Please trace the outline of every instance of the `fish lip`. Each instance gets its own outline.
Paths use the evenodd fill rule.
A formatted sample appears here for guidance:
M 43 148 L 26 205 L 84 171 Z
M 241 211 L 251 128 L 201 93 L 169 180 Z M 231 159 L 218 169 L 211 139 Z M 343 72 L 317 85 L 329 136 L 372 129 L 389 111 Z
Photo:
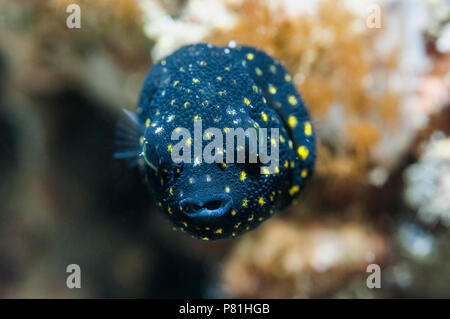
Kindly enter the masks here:
M 222 216 L 231 210 L 233 203 L 231 196 L 224 194 L 218 194 L 214 195 L 210 195 L 204 196 L 200 198 L 187 198 L 180 201 L 180 205 L 183 206 L 187 204 L 194 204 L 199 206 L 203 206 L 206 202 L 211 201 L 226 201 L 225 205 L 222 206 L 215 210 L 211 210 L 207 208 L 203 208 L 195 212 L 187 212 L 183 210 L 183 213 L 189 217 L 194 218 L 211 218 L 218 217 Z

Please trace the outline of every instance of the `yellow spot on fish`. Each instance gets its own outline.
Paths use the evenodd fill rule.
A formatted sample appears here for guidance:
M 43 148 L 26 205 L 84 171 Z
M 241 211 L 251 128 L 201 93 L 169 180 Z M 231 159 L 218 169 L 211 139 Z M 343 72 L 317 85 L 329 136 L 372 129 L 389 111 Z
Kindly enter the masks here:
M 148 127 L 150 126 L 151 120 L 152 119 L 148 118 L 147 119 L 145 123 L 145 126 Z
M 287 82 L 291 82 L 292 81 L 292 77 L 288 74 L 286 74 L 285 77 L 285 81 Z
M 255 72 L 258 76 L 262 76 L 263 74 L 263 73 L 260 68 L 257 67 L 255 70 Z
M 194 117 L 194 121 L 201 120 L 201 117 L 199 115 L 195 115 Z
M 170 188 L 169 191 L 170 195 L 173 195 L 173 188 Z
M 277 92 L 276 86 L 275 88 L 273 85 L 269 85 L 269 93 L 273 95 L 275 95 Z
M 243 207 L 247 207 L 248 203 L 248 200 L 246 199 L 244 199 L 242 205 Z
M 173 106 L 176 100 L 177 99 L 173 99 L 171 102 L 171 106 Z
M 235 224 L 234 227 L 235 228 L 239 228 L 239 227 L 241 224 L 241 222 L 239 222 Z
M 263 167 L 262 170 L 263 174 L 265 175 L 269 175 L 270 173 L 269 169 L 267 167 Z
M 237 235 L 233 232 L 232 235 L 234 237 Z
M 255 93 L 258 93 L 258 87 L 255 85 L 253 85 L 252 88 Z
M 218 76 L 216 79 L 219 81 L 222 81 L 222 77 Z
M 265 203 L 265 202 L 263 197 L 260 197 L 258 201 L 258 203 L 261 205 L 259 206 L 263 206 Z
M 246 175 L 247 175 L 245 171 L 242 171 L 240 174 L 240 180 L 243 181 L 246 179 Z
M 295 116 L 291 115 L 290 117 L 289 115 L 288 122 L 288 123 L 291 128 L 295 128 L 297 126 L 298 122 L 297 118 Z
M 290 192 L 288 193 L 292 196 L 298 192 L 300 188 L 299 187 L 298 185 L 295 185 L 291 187 L 288 192 Z
M 216 230 L 215 233 L 218 234 L 222 234 L 223 231 L 222 228 L 220 228 Z
M 179 70 L 179 71 L 184 72 L 185 72 L 185 71 L 184 67 L 180 67 Z
M 162 203 L 161 202 L 157 202 L 157 205 L 158 207 L 162 207 Z
M 305 135 L 307 136 L 311 136 L 312 134 L 312 128 L 311 123 L 307 122 L 305 122 L 304 131 Z
M 230 71 L 231 70 L 230 67 L 225 67 L 226 72 L 227 71 Z
M 259 221 L 263 221 L 263 217 L 259 217 L 258 220 Z
M 285 143 L 285 140 L 283 136 L 281 134 L 279 138 L 281 143 Z
M 263 96 L 263 101 L 266 105 L 267 101 L 265 97 L 264 98 Z
M 178 79 L 177 82 L 176 80 L 173 84 L 173 87 L 176 87 L 179 83 Z
M 193 79 L 193 83 L 198 83 L 201 81 L 199 79 L 195 78 Z
M 302 159 L 302 160 L 306 160 L 306 159 L 308 156 L 309 155 L 309 151 L 305 146 L 301 145 L 302 146 L 299 146 L 297 150 L 298 154 Z
M 221 163 L 222 168 L 226 168 L 227 166 L 227 164 L 223 162 L 224 163 Z
M 275 169 L 275 173 L 278 174 L 280 173 L 280 170 L 278 166 L 276 166 Z
M 140 144 L 141 146 L 144 142 L 144 136 L 141 136 L 140 139 Z
M 308 175 L 308 170 L 307 169 L 303 169 L 301 172 L 301 176 L 302 178 L 306 178 Z
M 230 193 L 230 187 L 226 186 L 225 188 L 225 192 L 228 193 Z
M 270 70 L 274 75 L 276 72 L 276 67 L 273 65 L 270 66 Z
M 186 108 L 191 104 L 189 102 L 185 102 L 184 104 L 184 108 Z
M 168 151 L 171 152 L 172 152 L 173 148 L 172 144 L 169 144 L 168 147 Z
M 266 113 L 262 112 L 261 115 L 262 118 L 264 122 L 267 122 L 268 121 L 268 117 Z
M 285 168 L 288 168 L 289 164 L 290 163 L 286 160 L 283 165 Z
M 202 240 L 207 241 L 210 239 L 207 237 L 203 237 Z
M 248 219 L 248 221 L 252 221 L 254 219 L 254 215 L 252 213 Z
M 211 176 L 207 175 L 206 177 L 206 181 L 209 182 L 213 181 L 212 180 Z
M 290 149 L 294 148 L 293 147 L 293 144 L 292 140 L 289 140 L 288 143 Z
M 288 101 L 290 105 L 295 106 L 298 104 L 297 98 L 293 95 L 291 95 L 288 97 Z
M 248 53 L 247 55 L 247 59 L 251 61 L 252 60 L 254 59 L 254 54 L 252 53 Z
M 183 224 L 185 227 L 189 227 L 188 226 L 187 222 L 183 222 Z
M 251 102 L 250 101 L 248 98 L 244 98 L 243 102 L 244 100 L 244 102 L 247 106 L 250 105 Z
M 192 138 L 189 137 L 186 141 L 186 143 L 189 147 L 192 143 Z
M 166 60 L 162 60 L 161 63 L 161 65 L 165 66 L 166 64 Z
M 200 66 L 205 66 L 207 63 L 204 61 L 200 61 Z
M 232 210 L 231 215 L 234 216 L 236 215 L 236 211 L 234 210 Z
M 171 207 L 168 207 L 168 212 L 171 216 L 172 215 L 172 211 Z

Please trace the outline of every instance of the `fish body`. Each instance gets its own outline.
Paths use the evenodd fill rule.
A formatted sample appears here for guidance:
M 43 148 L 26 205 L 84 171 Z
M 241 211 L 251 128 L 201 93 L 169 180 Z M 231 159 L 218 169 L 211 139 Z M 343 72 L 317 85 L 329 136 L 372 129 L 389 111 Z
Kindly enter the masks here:
M 252 47 L 219 47 L 208 44 L 196 44 L 186 46 L 154 64 L 144 81 L 135 113 L 126 112 L 130 125 L 119 128 L 119 148 L 116 158 L 128 158 L 130 164 L 134 164 L 141 160 L 142 170 L 159 208 L 176 228 L 204 240 L 214 240 L 235 237 L 254 228 L 272 216 L 275 212 L 288 206 L 300 193 L 313 172 L 316 153 L 314 132 L 307 109 L 282 64 L 265 53 Z M 276 165 L 269 172 L 259 156 L 255 163 L 227 162 L 226 134 L 230 128 L 255 129 L 257 142 L 265 141 L 272 153 L 276 146 L 278 154 Z M 189 155 L 190 162 L 175 162 L 171 156 L 178 141 L 173 134 L 179 138 L 182 127 L 192 135 L 184 139 L 185 145 L 205 149 L 214 136 L 205 131 L 209 128 L 217 128 L 224 133 L 223 148 L 213 150 L 223 156 L 223 162 L 205 163 L 201 154 L 193 150 Z M 201 121 L 203 136 L 199 139 L 194 133 L 194 126 Z M 276 140 L 269 133 L 274 129 L 279 129 Z M 249 142 L 245 147 L 246 151 L 250 149 Z M 264 135 L 262 129 L 267 129 L 268 133 Z

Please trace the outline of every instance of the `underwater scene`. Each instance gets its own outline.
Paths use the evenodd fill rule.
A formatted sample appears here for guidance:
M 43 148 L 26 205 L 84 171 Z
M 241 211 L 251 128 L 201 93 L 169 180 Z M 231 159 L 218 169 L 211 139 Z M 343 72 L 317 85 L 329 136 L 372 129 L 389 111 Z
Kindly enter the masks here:
M 417 298 L 450 298 L 450 0 L 0 0 L 0 299 L 107 298 L 364 299 Z

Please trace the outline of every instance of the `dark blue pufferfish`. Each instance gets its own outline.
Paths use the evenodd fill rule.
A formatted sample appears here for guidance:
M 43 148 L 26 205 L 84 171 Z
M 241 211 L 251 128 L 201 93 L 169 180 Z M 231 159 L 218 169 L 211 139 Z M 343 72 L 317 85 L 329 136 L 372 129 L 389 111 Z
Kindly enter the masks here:
M 164 59 L 153 65 L 144 81 L 135 113 L 124 110 L 129 121 L 127 126 L 123 121 L 119 124 L 118 137 L 118 151 L 114 157 L 126 159 L 133 165 L 139 163 L 159 208 L 176 228 L 204 240 L 215 240 L 238 236 L 254 228 L 280 210 L 288 206 L 300 193 L 313 172 L 316 153 L 314 131 L 306 108 L 282 64 L 265 53 L 252 47 L 217 47 L 210 44 L 196 44 L 183 47 Z M 213 127 L 222 129 L 233 128 L 279 128 L 279 164 L 271 174 L 260 171 L 261 163 L 221 163 L 208 164 L 193 158 L 190 163 L 175 163 L 170 156 L 176 142 L 171 139 L 172 132 L 181 127 L 189 129 L 193 133 L 194 119 L 201 119 L 204 128 Z M 267 134 L 267 146 L 274 142 Z

